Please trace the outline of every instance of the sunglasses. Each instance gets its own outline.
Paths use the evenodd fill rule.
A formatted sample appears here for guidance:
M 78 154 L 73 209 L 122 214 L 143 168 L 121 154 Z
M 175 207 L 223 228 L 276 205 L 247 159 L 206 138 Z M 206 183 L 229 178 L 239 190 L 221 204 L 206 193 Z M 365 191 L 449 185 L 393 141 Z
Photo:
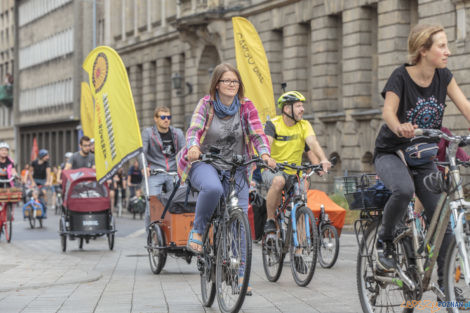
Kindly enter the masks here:
M 171 120 L 171 117 L 173 116 L 169 115 L 160 115 L 159 118 L 163 120 L 167 119 L 170 120 Z

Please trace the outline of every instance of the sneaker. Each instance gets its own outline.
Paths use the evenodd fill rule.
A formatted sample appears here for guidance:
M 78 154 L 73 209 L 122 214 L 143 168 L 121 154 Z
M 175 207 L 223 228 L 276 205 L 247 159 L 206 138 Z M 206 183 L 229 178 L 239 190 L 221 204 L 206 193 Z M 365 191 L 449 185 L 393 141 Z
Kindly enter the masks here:
M 277 231 L 276 223 L 275 222 L 273 219 L 268 219 L 264 227 L 264 231 L 266 234 L 269 233 L 273 233 Z
M 393 242 L 389 241 L 384 241 L 378 240 L 376 245 L 377 257 L 377 261 L 376 261 L 378 269 L 387 272 L 393 272 L 396 270 L 395 253 L 395 248 Z
M 458 287 L 454 287 L 455 299 L 456 302 L 460 302 L 467 303 L 468 299 L 465 298 L 464 293 L 462 289 Z M 445 289 L 441 280 L 438 280 L 439 289 L 445 294 Z M 439 300 L 441 299 L 437 298 L 437 301 L 445 301 L 443 300 Z
M 306 274 L 308 271 L 307 265 L 305 263 L 302 256 L 300 255 L 294 255 L 294 263 L 296 271 L 302 274 Z

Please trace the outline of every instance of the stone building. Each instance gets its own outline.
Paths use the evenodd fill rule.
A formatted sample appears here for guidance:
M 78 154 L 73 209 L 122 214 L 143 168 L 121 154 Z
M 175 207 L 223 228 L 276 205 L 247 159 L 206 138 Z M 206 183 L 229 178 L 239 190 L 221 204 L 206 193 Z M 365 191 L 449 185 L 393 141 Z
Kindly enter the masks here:
M 8 142 L 11 148 L 11 155 L 15 156 L 14 134 L 14 130 L 12 118 L 13 90 L 13 70 L 14 60 L 13 56 L 14 48 L 14 0 L 4 0 L 0 2 L 0 88 L 0 141 L 4 141 Z
M 63 163 L 63 154 L 68 151 L 76 151 L 78 147 L 77 129 L 80 117 L 80 84 L 87 77 L 81 67 L 84 59 L 91 50 L 93 45 L 92 23 L 93 1 L 55 0 L 21 0 L 16 2 L 15 13 L 16 37 L 14 107 L 16 132 L 16 141 L 19 152 L 18 164 L 23 165 L 29 161 L 33 139 L 37 137 L 38 147 L 48 149 L 51 156 L 52 165 Z
M 258 31 L 268 57 L 276 100 L 282 91 L 280 83 L 287 82 L 287 90 L 296 89 L 308 96 L 307 117 L 312 123 L 322 145 L 329 155 L 338 155 L 341 161 L 336 171 L 372 171 L 372 156 L 375 136 L 381 124 L 381 109 L 383 102 L 380 92 L 393 69 L 407 60 L 407 36 L 411 26 L 419 22 L 439 23 L 445 26 L 453 55 L 448 65 L 465 94 L 470 95 L 469 57 L 470 43 L 470 0 L 268 0 L 96 0 L 98 9 L 97 20 L 100 41 L 114 48 L 121 55 L 128 72 L 140 125 L 146 127 L 153 124 L 152 112 L 158 103 L 171 107 L 174 125 L 186 128 L 198 99 L 207 92 L 211 71 L 220 61 L 236 64 L 231 16 L 243 16 L 250 20 Z M 20 101 L 18 122 L 20 136 L 28 136 L 31 129 L 44 129 L 36 121 L 57 121 L 63 128 L 72 129 L 77 123 L 79 100 L 78 88 L 82 61 L 91 47 L 85 36 L 89 30 L 91 1 L 55 0 L 64 3 L 60 8 L 28 23 L 22 22 L 19 26 L 20 50 L 49 36 L 72 29 L 75 37 L 73 51 L 53 60 L 25 68 L 20 65 L 20 92 L 69 79 L 73 92 L 58 112 L 52 105 L 40 109 Z M 457 131 L 465 131 L 468 126 L 454 105 L 450 105 L 446 112 L 444 124 Z M 29 3 L 46 0 L 19 1 L 20 7 Z M 32 28 L 45 28 L 40 34 L 33 33 Z M 74 70 L 64 72 L 64 65 Z M 21 72 L 28 74 L 22 79 Z
M 211 69 L 222 61 L 236 64 L 231 16 L 243 16 L 250 20 L 258 31 L 268 57 L 276 100 L 282 91 L 281 82 L 287 82 L 287 89 L 297 89 L 308 97 L 307 116 L 311 121 L 323 147 L 331 155 L 339 155 L 341 162 L 336 169 L 340 174 L 344 171 L 373 171 L 372 158 L 375 137 L 381 125 L 381 109 L 383 102 L 380 92 L 393 69 L 407 60 L 407 38 L 410 28 L 418 22 L 439 23 L 446 28 L 452 54 L 449 65 L 465 94 L 470 95 L 470 76 L 466 74 L 470 66 L 469 51 L 470 0 L 274 0 L 211 0 L 147 1 L 117 0 L 106 15 L 112 18 L 104 23 L 111 29 L 110 44 L 118 51 L 127 67 L 141 127 L 152 125 L 152 111 L 156 104 L 165 104 L 171 107 L 175 126 L 186 127 L 198 99 L 207 92 Z M 447 110 L 444 124 L 458 131 L 467 130 L 466 122 L 452 104 Z M 183 77 L 183 90 L 176 90 L 171 79 L 176 76 Z M 189 94 L 188 83 L 193 87 Z

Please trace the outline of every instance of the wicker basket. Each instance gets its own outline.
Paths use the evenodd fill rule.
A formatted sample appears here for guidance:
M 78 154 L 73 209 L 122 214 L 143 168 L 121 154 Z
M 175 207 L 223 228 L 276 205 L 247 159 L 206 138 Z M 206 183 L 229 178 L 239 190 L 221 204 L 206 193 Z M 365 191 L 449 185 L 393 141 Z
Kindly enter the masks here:
M 380 209 L 383 209 L 391 193 L 376 176 L 375 174 L 365 174 L 358 176 L 351 176 L 343 177 L 344 191 L 345 197 L 349 205 L 350 210 Z
M 0 188 L 0 202 L 8 202 L 15 203 L 21 201 L 22 197 L 22 192 L 21 188 L 17 188 L 14 187 L 10 188 Z

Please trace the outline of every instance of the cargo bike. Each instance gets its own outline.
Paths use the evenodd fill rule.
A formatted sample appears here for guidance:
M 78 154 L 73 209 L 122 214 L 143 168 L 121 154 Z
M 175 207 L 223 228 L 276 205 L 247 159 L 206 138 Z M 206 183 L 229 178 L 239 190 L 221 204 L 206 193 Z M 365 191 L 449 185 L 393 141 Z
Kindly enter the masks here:
M 87 168 L 81 168 L 73 170 L 65 170 L 62 175 L 63 201 L 61 209 L 61 217 L 59 223 L 59 232 L 61 240 L 62 251 L 65 252 L 67 245 L 67 237 L 71 240 L 78 239 L 78 246 L 82 250 L 84 242 L 88 244 L 90 239 L 95 239 L 101 236 L 107 235 L 109 249 L 113 251 L 115 232 L 116 232 L 115 221 L 111 211 L 111 204 L 109 196 L 109 189 L 107 184 L 99 184 L 96 180 L 96 174 L 95 169 Z
M 9 244 L 11 242 L 12 232 L 12 223 L 14 219 L 14 207 L 22 198 L 22 188 L 11 187 L 9 188 L 0 188 L 0 239 L 3 234 L 6 240 Z M 0 180 L 0 184 L 10 185 L 10 183 L 16 178 L 12 176 L 12 178 L 4 180 Z
M 173 189 L 159 196 L 150 196 L 150 224 L 148 228 L 147 246 L 145 247 L 148 252 L 151 271 L 155 274 L 159 274 L 165 265 L 168 254 L 185 259 L 188 264 L 191 263 L 193 253 L 186 248 L 187 239 L 192 228 L 195 214 L 196 197 L 193 192 L 189 192 L 186 185 L 180 185 L 176 172 L 167 172 L 161 169 L 151 170 L 151 175 L 158 175 L 164 173 L 174 177 Z

